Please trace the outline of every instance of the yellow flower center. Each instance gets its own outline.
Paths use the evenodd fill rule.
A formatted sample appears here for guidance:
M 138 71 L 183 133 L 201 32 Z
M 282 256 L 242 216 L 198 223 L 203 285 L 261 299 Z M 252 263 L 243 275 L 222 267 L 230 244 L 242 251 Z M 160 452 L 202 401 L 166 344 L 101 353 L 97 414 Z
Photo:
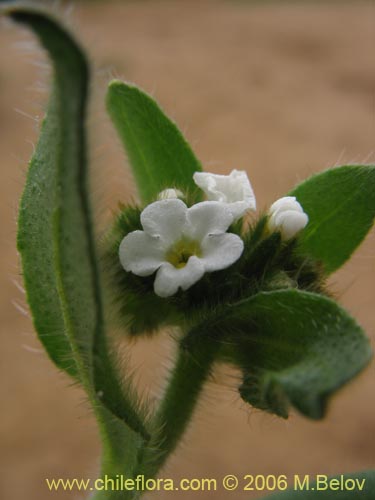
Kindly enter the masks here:
M 194 255 L 198 257 L 201 256 L 201 248 L 198 242 L 190 240 L 183 238 L 177 242 L 167 251 L 166 256 L 166 260 L 170 263 L 175 267 L 179 269 L 185 267 L 190 257 Z

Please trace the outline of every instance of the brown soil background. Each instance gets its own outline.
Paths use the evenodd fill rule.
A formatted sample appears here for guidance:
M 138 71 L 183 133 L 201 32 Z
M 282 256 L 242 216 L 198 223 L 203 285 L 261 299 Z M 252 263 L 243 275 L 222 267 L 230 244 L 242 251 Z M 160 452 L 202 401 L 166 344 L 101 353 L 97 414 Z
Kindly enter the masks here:
M 225 172 L 233 168 L 248 170 L 260 208 L 264 208 L 304 177 L 336 164 L 373 161 L 375 129 L 375 19 L 374 4 L 357 2 L 259 3 L 200 0 L 195 1 L 93 2 L 75 5 L 74 14 L 65 14 L 89 51 L 96 68 L 95 97 L 90 120 L 91 140 L 93 199 L 102 226 L 119 200 L 126 201 L 134 190 L 128 187 L 130 176 L 124 167 L 123 153 L 103 109 L 103 97 L 107 81 L 113 74 L 135 82 L 153 95 L 182 128 L 208 171 Z M 79 493 L 48 493 L 44 478 L 96 476 L 100 450 L 96 428 L 81 391 L 55 370 L 40 347 L 25 309 L 24 296 L 17 286 L 21 281 L 15 246 L 17 201 L 22 189 L 26 167 L 37 136 L 38 124 L 47 96 L 43 56 L 33 48 L 33 36 L 5 22 L 0 32 L 1 255 L 1 355 L 0 376 L 2 387 L 0 481 L 0 498 L 7 500 L 82 499 Z M 227 474 L 332 474 L 375 467 L 375 424 L 374 365 L 335 397 L 326 420 L 315 424 L 295 414 L 286 422 L 243 406 L 236 394 L 236 375 L 219 371 L 207 389 L 182 446 L 160 476 L 165 477 L 222 477 Z M 374 295 L 375 289 L 374 236 L 373 232 L 349 264 L 331 279 L 340 300 L 375 339 Z M 140 384 L 147 387 L 156 376 L 164 354 L 164 339 L 155 347 L 143 343 L 132 361 L 142 373 Z M 151 498 L 218 499 L 256 498 L 264 493 L 241 492 L 227 493 L 220 489 L 211 493 L 160 494 Z

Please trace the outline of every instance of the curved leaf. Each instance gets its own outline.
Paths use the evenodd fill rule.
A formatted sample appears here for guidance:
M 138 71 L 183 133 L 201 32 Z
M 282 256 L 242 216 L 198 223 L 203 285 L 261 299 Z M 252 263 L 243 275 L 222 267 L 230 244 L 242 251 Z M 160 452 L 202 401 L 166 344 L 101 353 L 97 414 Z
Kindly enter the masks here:
M 87 187 L 87 174 L 85 124 L 89 69 L 84 54 L 70 35 L 55 21 L 46 14 L 29 6 L 16 5 L 5 10 L 15 21 L 26 24 L 34 30 L 54 63 L 53 90 L 35 154 L 32 158 L 20 207 L 18 241 L 28 299 L 37 331 L 48 352 L 57 365 L 78 378 L 83 385 L 96 412 L 105 444 L 104 464 L 132 463 L 134 468 L 141 441 L 148 437 L 134 401 L 123 391 L 118 376 L 110 359 L 104 331 L 101 292 Z
M 188 192 L 197 198 L 198 191 L 193 179 L 194 172 L 201 171 L 201 166 L 188 144 L 177 127 L 163 112 L 155 101 L 148 95 L 135 86 L 116 80 L 110 83 L 107 95 L 107 108 L 127 153 L 142 201 L 146 204 L 154 201 L 160 191 L 167 188 L 176 187 Z
M 375 166 L 350 165 L 334 168 L 313 176 L 294 188 L 289 194 L 295 196 L 309 216 L 309 222 L 301 236 L 301 244 L 303 249 L 322 262 L 327 273 L 331 273 L 343 265 L 362 241 L 373 225 L 375 214 Z
M 236 354 L 236 360 L 244 372 L 244 378 L 240 390 L 242 398 L 256 407 L 276 414 L 285 418 L 288 416 L 288 408 L 291 404 L 307 417 L 319 419 L 325 415 L 328 398 L 363 369 L 371 359 L 371 351 L 369 342 L 361 329 L 351 317 L 331 299 L 317 294 L 290 289 L 280 291 L 259 293 L 252 298 L 243 301 L 232 308 L 228 326 L 239 340 L 239 348 Z

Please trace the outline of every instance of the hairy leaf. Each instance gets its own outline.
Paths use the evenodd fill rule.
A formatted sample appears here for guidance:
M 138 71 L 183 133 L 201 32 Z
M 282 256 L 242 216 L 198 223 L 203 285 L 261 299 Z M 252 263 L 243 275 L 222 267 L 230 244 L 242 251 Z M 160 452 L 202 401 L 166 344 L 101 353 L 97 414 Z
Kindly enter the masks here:
M 256 407 L 276 414 L 285 418 L 288 416 L 288 408 L 291 404 L 307 417 L 319 419 L 325 415 L 328 398 L 363 369 L 369 361 L 371 356 L 370 345 L 362 330 L 350 316 L 332 300 L 317 294 L 290 289 L 272 292 L 263 292 L 234 306 L 227 326 L 238 339 L 237 363 L 241 366 L 244 372 L 244 378 L 240 390 L 242 398 Z
M 331 273 L 344 264 L 364 238 L 373 225 L 375 214 L 375 166 L 354 165 L 334 168 L 313 176 L 293 189 L 289 194 L 296 197 L 309 217 L 309 223 L 301 235 L 302 248 L 319 260 L 323 262 L 326 272 Z
M 57 365 L 78 378 L 85 388 L 96 413 L 105 443 L 105 464 L 115 464 L 120 461 L 135 464 L 140 442 L 147 434 L 135 408 L 135 404 L 123 391 L 113 364 L 110 359 L 104 331 L 101 292 L 87 187 L 87 175 L 85 123 L 89 69 L 84 54 L 72 38 L 59 24 L 46 14 L 31 7 L 8 7 L 7 12 L 15 21 L 26 24 L 34 30 L 54 63 L 53 90 L 35 154 L 31 161 L 20 208 L 18 242 L 28 299 L 37 331 L 48 352 Z
M 193 173 L 201 170 L 201 166 L 188 144 L 177 127 L 163 112 L 154 100 L 148 95 L 135 86 L 116 80 L 109 85 L 107 97 L 107 105 L 108 111 L 122 141 L 128 156 L 141 199 L 146 204 L 154 201 L 160 191 L 167 188 L 176 187 L 193 195 L 197 202 L 198 196 L 198 190 L 193 181 Z
M 362 472 L 344 474 L 339 476 L 329 477 L 327 482 L 324 475 L 319 475 L 316 481 L 308 480 L 309 489 L 299 490 L 291 489 L 267 496 L 264 500 L 373 500 L 375 493 L 375 471 L 371 470 Z M 327 484 L 331 484 L 335 489 L 324 489 Z M 304 479 L 304 475 L 299 475 L 302 484 Z M 348 489 L 345 489 L 345 483 Z M 354 489 L 349 489 L 353 487 L 354 484 Z

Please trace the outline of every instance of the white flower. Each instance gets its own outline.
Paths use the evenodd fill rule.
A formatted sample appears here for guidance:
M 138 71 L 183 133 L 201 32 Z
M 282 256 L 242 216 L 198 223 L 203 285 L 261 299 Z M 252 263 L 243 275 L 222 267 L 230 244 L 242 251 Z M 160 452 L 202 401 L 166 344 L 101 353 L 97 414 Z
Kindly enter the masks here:
M 269 216 L 268 227 L 273 231 L 280 231 L 283 239 L 288 240 L 292 238 L 308 224 L 308 217 L 300 204 L 296 199 L 296 197 L 288 196 L 279 199 L 273 203 L 269 210 Z
M 170 199 L 183 198 L 183 194 L 180 190 L 172 188 L 169 188 L 162 191 L 158 194 L 158 200 Z
M 225 204 L 212 201 L 201 202 L 189 208 L 179 199 L 167 199 L 152 203 L 145 208 L 141 214 L 141 221 L 144 231 L 139 230 L 129 233 L 122 241 L 119 248 L 120 261 L 125 270 L 140 276 L 148 276 L 156 272 L 154 284 L 154 292 L 161 297 L 169 297 L 176 293 L 179 288 L 186 290 L 203 277 L 204 273 L 225 269 L 236 261 L 241 255 L 244 247 L 243 242 L 239 236 L 225 232 L 233 221 L 233 217 Z
M 247 175 L 245 171 L 234 170 L 228 175 L 221 175 L 202 172 L 196 172 L 193 177 L 196 184 L 204 191 L 207 196 L 208 200 L 214 200 L 226 203 L 233 216 L 234 220 L 241 218 L 247 211 L 256 209 L 256 201 L 254 193 Z

